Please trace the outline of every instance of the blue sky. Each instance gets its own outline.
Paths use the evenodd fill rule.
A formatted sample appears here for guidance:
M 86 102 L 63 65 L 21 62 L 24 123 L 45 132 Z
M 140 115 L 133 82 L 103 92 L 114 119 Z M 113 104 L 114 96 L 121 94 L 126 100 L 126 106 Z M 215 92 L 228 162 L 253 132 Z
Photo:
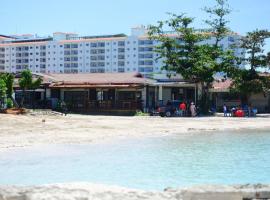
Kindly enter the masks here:
M 122 0 L 42 0 L 2 0 L 0 8 L 0 17 L 1 21 L 0 34 L 7 34 L 36 33 L 40 35 L 47 35 L 57 31 L 77 32 L 82 35 L 89 35 L 117 33 L 129 33 L 132 26 L 140 24 L 152 24 L 159 20 L 167 17 L 166 12 L 180 13 L 184 12 L 196 18 L 196 26 L 202 25 L 202 21 L 206 16 L 201 9 L 203 7 L 213 5 L 214 0 Z M 230 24 L 233 30 L 242 34 L 248 31 L 258 28 L 266 28 L 270 29 L 270 0 L 229 0 L 231 6 L 234 10 L 230 17 Z
M 0 8 L 0 20 L 1 18 L 0 34 L 19 34 L 26 33 L 37 34 L 41 36 L 51 35 L 55 31 L 77 32 L 81 35 L 90 35 L 109 34 L 124 33 L 129 34 L 131 26 L 142 24 L 147 25 L 152 24 L 159 20 L 168 18 L 166 12 L 179 13 L 185 13 L 196 18 L 195 24 L 199 27 L 204 25 L 202 21 L 208 16 L 200 9 L 206 6 L 210 6 L 214 4 L 215 0 L 122 0 L 46 0 L 2 0 Z M 270 29 L 270 0 L 228 0 L 234 12 L 229 16 L 230 24 L 232 30 L 242 34 L 257 28 L 265 28 Z

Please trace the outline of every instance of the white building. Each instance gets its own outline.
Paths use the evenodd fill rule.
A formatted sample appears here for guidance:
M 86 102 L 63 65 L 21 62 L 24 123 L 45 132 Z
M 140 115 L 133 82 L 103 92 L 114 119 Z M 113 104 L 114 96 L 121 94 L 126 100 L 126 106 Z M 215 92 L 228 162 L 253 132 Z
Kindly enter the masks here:
M 158 44 L 158 41 L 152 41 L 148 39 L 147 30 L 142 26 L 132 28 L 131 35 L 127 36 L 123 34 L 116 35 L 94 36 L 79 37 L 78 34 L 57 32 L 53 34 L 53 37 L 41 38 L 32 35 L 6 36 L 0 35 L 0 72 L 18 72 L 25 69 L 29 69 L 34 72 L 41 73 L 101 73 L 110 72 L 114 73 L 119 72 L 140 72 L 143 74 L 162 73 L 162 60 L 157 60 L 158 55 L 154 50 L 154 46 Z M 240 36 L 233 33 L 222 40 L 222 44 L 223 48 L 230 48 L 230 45 L 239 40 Z M 243 49 L 237 49 L 234 53 L 238 56 L 243 56 Z M 210 38 L 204 42 L 212 43 L 215 41 Z

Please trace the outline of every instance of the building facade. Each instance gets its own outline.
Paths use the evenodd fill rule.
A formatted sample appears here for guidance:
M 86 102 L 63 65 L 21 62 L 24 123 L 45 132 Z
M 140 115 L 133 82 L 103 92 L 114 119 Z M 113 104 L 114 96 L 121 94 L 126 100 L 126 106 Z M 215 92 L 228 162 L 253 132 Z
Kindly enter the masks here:
M 160 56 L 154 51 L 154 47 L 160 42 L 149 40 L 147 33 L 147 29 L 142 26 L 132 28 L 130 36 L 122 34 L 115 35 L 93 36 L 80 37 L 76 34 L 72 33 L 66 33 L 58 32 L 54 33 L 52 37 L 41 38 L 31 35 L 9 36 L 0 36 L 0 72 L 9 72 L 16 73 L 29 68 L 32 72 L 39 73 L 107 73 L 139 72 L 145 75 L 156 73 L 163 73 L 162 66 L 162 59 L 156 59 Z M 239 40 L 241 36 L 237 34 L 233 33 L 223 39 L 221 45 L 224 49 L 228 49 L 233 44 Z M 243 49 L 235 49 L 235 56 L 244 56 Z M 202 43 L 214 43 L 213 38 L 210 38 Z M 171 37 L 176 37 L 172 33 Z

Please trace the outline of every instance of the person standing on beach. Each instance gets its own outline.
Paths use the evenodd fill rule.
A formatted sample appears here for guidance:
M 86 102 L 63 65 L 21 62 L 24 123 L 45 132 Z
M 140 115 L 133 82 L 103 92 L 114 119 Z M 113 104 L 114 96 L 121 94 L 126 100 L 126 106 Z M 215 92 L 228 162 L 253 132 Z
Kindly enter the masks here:
M 183 102 L 179 105 L 180 115 L 182 117 L 186 115 L 186 106 L 185 102 Z
M 229 116 L 227 114 L 227 107 L 225 103 L 223 106 L 224 117 L 225 117 Z
M 62 115 L 65 115 L 66 117 L 67 113 L 67 106 L 65 102 L 63 101 L 62 100 L 61 105 Z
M 194 117 L 196 116 L 196 107 L 194 103 L 192 101 L 190 107 L 191 116 Z

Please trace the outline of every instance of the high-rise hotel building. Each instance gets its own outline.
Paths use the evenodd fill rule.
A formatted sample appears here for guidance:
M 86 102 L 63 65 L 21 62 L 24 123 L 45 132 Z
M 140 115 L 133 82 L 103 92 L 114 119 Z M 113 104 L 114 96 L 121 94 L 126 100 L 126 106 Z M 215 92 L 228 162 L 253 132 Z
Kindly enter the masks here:
M 73 33 L 67 33 L 57 32 L 51 37 L 42 38 L 31 35 L 9 36 L 0 35 L 0 72 L 19 72 L 25 69 L 29 69 L 34 72 L 41 73 L 102 73 L 109 72 L 113 73 L 122 72 L 139 72 L 143 74 L 162 73 L 162 59 L 157 60 L 158 54 L 154 51 L 154 47 L 160 42 L 149 40 L 147 34 L 147 30 L 142 26 L 132 28 L 131 35 L 129 36 L 123 34 L 115 35 L 89 36 L 81 37 Z M 222 48 L 228 48 L 242 37 L 233 33 L 222 39 Z M 242 57 L 244 53 L 242 49 L 235 49 L 235 54 Z M 211 37 L 204 42 L 209 43 L 215 42 Z

